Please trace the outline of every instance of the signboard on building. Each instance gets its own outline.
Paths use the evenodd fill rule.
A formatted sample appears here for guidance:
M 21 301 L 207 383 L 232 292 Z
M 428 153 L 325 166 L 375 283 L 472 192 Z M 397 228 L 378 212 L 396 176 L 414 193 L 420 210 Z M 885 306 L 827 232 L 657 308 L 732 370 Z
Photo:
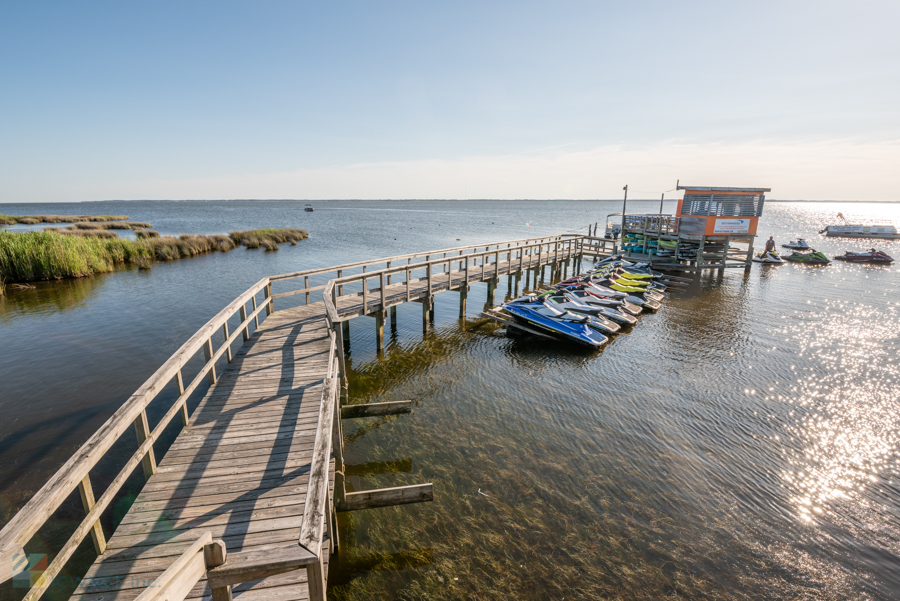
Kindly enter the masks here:
M 751 223 L 751 219 L 716 219 L 713 232 L 715 234 L 744 234 L 749 233 Z

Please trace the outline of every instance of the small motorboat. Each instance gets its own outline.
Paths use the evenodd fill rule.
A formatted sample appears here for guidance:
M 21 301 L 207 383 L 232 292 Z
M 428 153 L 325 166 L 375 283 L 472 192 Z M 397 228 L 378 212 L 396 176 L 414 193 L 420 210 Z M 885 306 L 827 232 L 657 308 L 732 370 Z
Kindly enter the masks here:
M 777 252 L 773 251 L 767 251 L 758 253 L 753 257 L 752 261 L 767 264 L 781 264 L 786 263 Z
M 793 250 L 798 250 L 802 251 L 807 250 L 811 250 L 811 248 L 805 240 L 799 237 L 796 242 L 792 241 L 788 244 L 780 245 L 784 248 L 787 248 Z
M 593 348 L 599 348 L 608 342 L 608 338 L 590 325 L 591 317 L 586 315 L 578 316 L 570 312 L 562 311 L 533 300 L 519 300 L 506 303 L 501 307 L 517 321 L 523 324 L 547 333 L 560 340 L 573 342 Z
M 893 258 L 882 251 L 878 251 L 874 248 L 864 253 L 859 253 L 847 251 L 844 255 L 834 257 L 834 259 L 847 262 L 881 264 L 890 264 L 894 262 Z
M 312 205 L 310 204 L 306 204 L 304 207 L 304 211 L 307 212 L 314 212 L 314 209 Z
M 828 265 L 831 261 L 821 252 L 811 249 L 813 252 L 794 252 L 790 255 L 786 255 L 782 256 L 783 259 L 790 262 L 814 265 Z

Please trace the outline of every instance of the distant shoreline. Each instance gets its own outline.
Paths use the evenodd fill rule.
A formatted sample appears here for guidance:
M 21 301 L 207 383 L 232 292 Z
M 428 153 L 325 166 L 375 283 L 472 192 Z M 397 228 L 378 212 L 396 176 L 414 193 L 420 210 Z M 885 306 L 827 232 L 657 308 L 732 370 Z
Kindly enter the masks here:
M 0 202 L 0 206 L 31 204 L 37 205 L 44 204 L 71 204 L 75 205 L 91 203 L 143 203 L 190 202 L 295 202 L 299 203 L 359 202 L 475 202 L 566 202 L 570 201 L 587 202 L 621 202 L 621 199 L 478 199 L 332 199 L 328 200 L 320 199 L 195 199 L 191 200 L 179 199 L 106 200 L 34 202 Z M 856 204 L 898 204 L 900 200 L 787 200 L 766 198 L 766 203 L 833 203 Z M 659 202 L 659 199 L 636 199 L 629 199 L 629 202 Z M 666 202 L 674 202 L 679 199 L 666 199 Z

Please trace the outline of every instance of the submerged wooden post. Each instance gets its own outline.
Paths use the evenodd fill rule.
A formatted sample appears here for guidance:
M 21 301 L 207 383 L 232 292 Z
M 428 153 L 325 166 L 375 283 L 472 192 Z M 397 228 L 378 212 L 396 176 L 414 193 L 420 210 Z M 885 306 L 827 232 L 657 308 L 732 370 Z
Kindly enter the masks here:
M 487 297 L 486 304 L 492 307 L 495 305 L 494 299 L 495 295 L 495 291 L 497 286 L 497 279 L 493 277 L 488 280 L 487 285 Z
M 397 325 L 397 309 L 396 305 L 390 307 L 390 321 L 392 329 L 396 329 Z
M 378 353 L 382 353 L 384 349 L 384 331 L 385 311 L 381 309 L 375 313 L 376 327 L 376 349 Z
M 423 319 L 423 332 L 428 332 L 429 327 L 429 323 L 432 310 L 433 297 L 429 296 L 422 299 Z
M 745 262 L 745 266 L 744 268 L 745 272 L 749 272 L 752 265 L 753 252 L 754 248 L 754 242 L 755 236 L 750 236 L 748 244 L 748 249 Z
M 465 318 L 466 314 L 466 304 L 468 293 L 469 288 L 467 284 L 463 284 L 459 289 L 460 296 L 459 301 L 460 304 L 459 309 L 459 318 L 461 319 Z

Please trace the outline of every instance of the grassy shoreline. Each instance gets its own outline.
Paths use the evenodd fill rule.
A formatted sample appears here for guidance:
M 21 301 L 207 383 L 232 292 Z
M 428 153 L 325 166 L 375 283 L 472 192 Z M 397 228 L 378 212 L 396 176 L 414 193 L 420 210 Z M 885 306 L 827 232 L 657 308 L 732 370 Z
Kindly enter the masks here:
M 19 216 L 0 214 L 0 225 L 24 224 L 31 225 L 39 223 L 64 223 L 87 222 L 99 222 L 122 221 L 127 220 L 129 216 L 117 215 L 52 215 L 48 214 L 42 215 L 33 215 Z
M 268 251 L 278 250 L 278 244 L 286 242 L 293 244 L 308 237 L 308 232 L 298 229 L 267 228 L 258 230 L 236 231 L 228 234 L 146 237 L 135 240 L 66 234 L 54 231 L 34 232 L 12 232 L 0 231 L 0 294 L 3 294 L 3 283 L 8 284 L 45 280 L 83 277 L 112 270 L 118 265 L 134 264 L 141 268 L 150 268 L 153 262 L 185 258 L 212 252 L 226 252 L 243 245 L 248 248 L 264 248 Z

